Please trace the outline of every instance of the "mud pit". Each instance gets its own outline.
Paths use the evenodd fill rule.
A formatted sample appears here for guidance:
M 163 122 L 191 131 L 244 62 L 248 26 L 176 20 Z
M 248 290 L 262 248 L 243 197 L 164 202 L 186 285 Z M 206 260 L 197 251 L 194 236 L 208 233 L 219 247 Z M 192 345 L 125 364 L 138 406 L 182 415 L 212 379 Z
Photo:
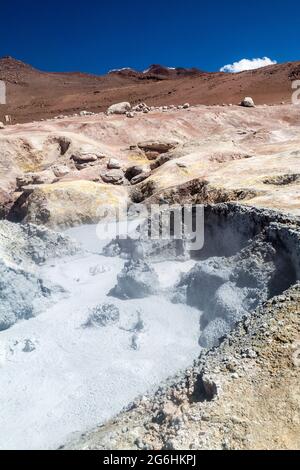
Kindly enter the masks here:
M 83 226 L 69 230 L 68 235 L 83 243 L 83 251 L 77 251 L 72 243 L 72 252 L 66 250 L 67 241 L 49 237 L 48 231 L 34 234 L 40 244 L 29 247 L 27 237 L 19 253 L 26 253 L 26 260 L 20 264 L 27 281 L 39 286 L 47 284 L 47 302 L 41 307 L 45 289 L 34 290 L 32 298 L 23 299 L 31 314 L 27 316 L 20 314 L 25 304 L 20 303 L 14 312 L 14 305 L 7 305 L 5 314 L 10 309 L 11 324 L 0 332 L 1 357 L 0 395 L 2 406 L 0 448 L 55 448 L 108 420 L 140 395 L 155 389 L 165 381 L 190 365 L 198 356 L 202 348 L 218 345 L 218 339 L 230 331 L 238 320 L 248 315 L 268 299 L 280 293 L 300 279 L 300 264 L 299 221 L 272 212 L 226 204 L 206 207 L 205 216 L 205 246 L 198 252 L 187 253 L 183 243 L 180 253 L 172 247 L 164 247 L 160 253 L 149 244 L 143 249 L 143 256 L 139 256 L 138 242 L 126 243 L 115 241 L 102 251 L 107 242 L 100 244 L 94 226 Z M 20 271 L 16 271 L 15 264 L 20 262 L 20 255 L 7 260 L 5 236 L 1 242 L 2 285 L 7 279 L 16 286 L 14 294 L 18 295 Z M 1 301 L 9 296 L 1 286 Z M 64 243 L 64 251 L 56 252 L 60 243 Z M 47 249 L 42 245 L 50 238 Z

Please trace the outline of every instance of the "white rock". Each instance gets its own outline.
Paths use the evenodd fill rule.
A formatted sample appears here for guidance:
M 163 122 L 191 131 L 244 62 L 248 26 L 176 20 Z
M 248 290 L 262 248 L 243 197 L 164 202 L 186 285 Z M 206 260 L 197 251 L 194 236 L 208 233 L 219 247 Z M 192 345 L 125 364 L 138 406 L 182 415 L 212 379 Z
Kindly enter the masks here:
M 191 106 L 190 105 L 189 103 L 185 103 L 183 106 L 183 109 L 187 109 Z
M 3 123 L 4 122 L 0 122 L 0 129 L 4 129 L 5 127 Z
M 242 100 L 241 105 L 241 106 L 246 107 L 255 107 L 255 105 L 253 99 L 250 97 L 246 97 Z
M 113 114 L 125 114 L 129 111 L 131 110 L 131 106 L 129 102 L 122 102 L 110 106 L 107 111 L 107 113 L 108 115 Z
M 118 160 L 117 160 L 113 158 L 112 158 L 108 161 L 107 168 L 110 169 L 120 169 L 121 167 L 121 166 Z
M 80 111 L 79 115 L 82 116 L 89 116 L 94 114 L 94 113 L 84 110 L 82 111 Z

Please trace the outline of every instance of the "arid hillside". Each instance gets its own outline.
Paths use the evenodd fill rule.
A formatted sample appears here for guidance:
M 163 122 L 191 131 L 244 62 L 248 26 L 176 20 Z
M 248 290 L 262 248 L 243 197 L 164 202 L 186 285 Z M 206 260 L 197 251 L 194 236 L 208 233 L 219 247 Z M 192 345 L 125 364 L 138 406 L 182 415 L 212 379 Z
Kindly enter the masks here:
M 70 115 L 83 110 L 98 112 L 104 111 L 111 104 L 122 101 L 129 101 L 133 104 L 140 102 L 145 102 L 149 105 L 157 106 L 174 104 L 178 105 L 188 101 L 191 105 L 200 104 L 210 105 L 237 104 L 246 96 L 252 96 L 257 104 L 279 104 L 283 101 L 290 102 L 291 98 L 291 81 L 300 78 L 300 62 L 289 63 L 269 66 L 260 69 L 233 74 L 227 73 L 208 73 L 196 69 L 168 68 L 157 65 L 151 65 L 147 71 L 139 72 L 129 69 L 117 70 L 101 76 L 79 73 L 51 73 L 39 71 L 31 66 L 10 57 L 0 58 L 0 77 L 7 85 L 7 105 L 0 106 L 0 121 L 4 120 L 4 115 L 10 115 L 13 123 L 22 122 L 28 122 L 56 116 L 61 114 Z

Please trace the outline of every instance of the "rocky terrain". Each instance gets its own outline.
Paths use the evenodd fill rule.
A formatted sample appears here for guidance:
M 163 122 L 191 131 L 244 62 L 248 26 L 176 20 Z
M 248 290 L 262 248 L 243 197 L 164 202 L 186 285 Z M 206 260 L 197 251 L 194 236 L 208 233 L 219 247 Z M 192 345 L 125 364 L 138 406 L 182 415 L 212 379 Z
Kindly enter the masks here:
M 5 115 L 11 116 L 12 122 L 28 122 L 61 115 L 70 115 L 85 110 L 92 112 L 104 111 L 112 104 L 128 100 L 134 104 L 146 101 L 150 105 L 158 106 L 165 105 L 179 105 L 184 103 L 209 105 L 238 104 L 243 96 L 252 96 L 257 104 L 279 104 L 283 101 L 290 103 L 291 99 L 291 82 L 300 78 L 299 62 L 274 65 L 255 70 L 235 74 L 215 72 L 209 73 L 197 69 L 171 68 L 155 65 L 150 66 L 146 71 L 140 72 L 129 69 L 118 70 L 99 76 L 81 73 L 51 73 L 38 70 L 31 66 L 10 57 L 5 57 L 0 60 L 0 79 L 7 84 L 7 106 L 0 106 L 0 121 L 4 120 Z
M 150 109 L 147 113 L 135 110 L 133 119 L 123 114 L 101 114 L 4 127 L 0 132 L 0 213 L 12 220 L 42 224 L 52 227 L 67 227 L 82 223 L 93 223 L 99 220 L 98 208 L 104 205 L 116 206 L 129 200 L 136 202 L 178 202 L 217 203 L 235 200 L 244 204 L 270 208 L 298 215 L 300 206 L 298 161 L 299 157 L 299 114 L 297 106 L 286 105 L 246 108 L 239 106 L 214 107 L 200 106 L 191 107 L 187 105 L 184 110 L 171 107 Z
M 67 404 L 55 398 L 41 414 L 39 394 L 31 428 L 36 431 L 28 445 L 35 441 L 44 448 L 43 434 L 54 445 L 53 431 L 60 422 L 59 434 L 66 448 L 103 449 L 283 449 L 300 448 L 299 342 L 300 214 L 299 128 L 300 120 L 298 107 L 289 104 L 259 105 L 248 96 L 241 105 L 208 106 L 174 100 L 172 104 L 156 106 L 154 101 L 128 102 L 129 93 L 124 93 L 122 103 L 107 103 L 106 113 L 92 113 L 83 109 L 75 115 L 1 127 L 0 132 L 0 213 L 0 233 L 0 337 L 9 344 L 9 354 L 18 354 L 9 366 L 29 370 L 37 394 L 49 385 L 46 381 L 40 386 L 39 370 L 53 353 L 65 371 L 63 378 L 51 369 L 59 386 L 70 376 Z M 96 237 L 95 225 L 116 209 L 133 203 L 158 204 L 205 204 L 204 248 L 190 253 L 184 243 L 158 244 L 113 240 L 100 250 L 84 225 L 88 225 Z M 160 336 L 149 326 L 164 324 L 172 353 L 185 368 L 187 358 L 192 365 L 182 373 L 157 344 L 158 362 L 164 369 L 149 373 L 153 381 L 132 381 L 133 387 L 126 391 L 124 400 L 101 407 L 99 392 L 116 398 L 114 374 L 104 391 L 97 381 L 98 373 L 87 371 L 80 352 L 90 346 L 91 363 L 100 365 L 96 344 L 111 343 L 107 330 L 118 337 L 123 356 L 132 361 L 132 354 L 146 354 L 140 336 L 150 344 Z M 202 73 L 196 70 L 166 70 L 153 66 L 143 88 L 153 80 L 160 86 L 202 79 Z M 16 331 L 20 337 L 30 333 L 38 336 L 36 355 L 25 359 L 13 341 Z M 26 411 L 18 398 L 9 400 L 7 412 L 10 418 L 18 409 L 24 424 L 27 420 Z M 114 80 L 143 81 L 139 73 L 127 70 L 110 73 Z M 177 322 L 157 317 L 161 309 L 152 305 L 163 305 L 166 312 L 171 309 L 185 335 L 172 330 Z M 85 373 L 90 377 L 87 410 L 82 405 L 86 386 L 80 382 Z M 134 321 L 127 316 L 130 309 L 135 308 L 141 302 L 145 312 L 139 310 Z M 11 383 L 11 369 L 4 369 L 4 387 Z M 24 75 L 38 72 L 19 63 Z M 12 66 L 11 84 L 19 86 L 18 79 Z M 140 378 L 138 355 L 134 356 L 134 369 Z M 183 342 L 180 348 L 171 349 L 174 344 L 170 338 Z M 269 68 L 251 74 L 267 77 Z M 82 248 L 67 235 L 83 240 Z M 5 59 L 5 71 L 10 70 L 11 59 Z M 298 71 L 287 64 L 288 71 L 294 76 Z M 129 405 L 140 389 L 146 391 Z M 283 70 L 274 66 L 272 77 Z M 23 440 L 20 426 L 16 442 Z M 244 73 L 227 79 L 240 80 Z M 145 328 L 143 313 L 150 320 Z M 47 341 L 48 328 L 54 340 Z M 98 290 L 98 278 L 101 274 L 101 286 Z M 16 444 L 10 436 L 11 449 Z M 180 357 L 182 347 L 187 356 Z

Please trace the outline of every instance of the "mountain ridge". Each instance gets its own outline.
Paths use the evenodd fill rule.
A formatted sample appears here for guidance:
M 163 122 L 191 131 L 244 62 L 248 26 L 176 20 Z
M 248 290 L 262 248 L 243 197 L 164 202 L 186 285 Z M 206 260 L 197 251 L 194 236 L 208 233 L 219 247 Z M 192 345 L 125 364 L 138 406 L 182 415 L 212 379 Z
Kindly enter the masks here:
M 240 72 L 235 74 L 222 72 L 206 72 L 197 68 L 169 67 L 158 64 L 152 64 L 144 71 L 139 71 L 128 68 L 110 71 L 102 76 L 78 71 L 70 72 L 50 72 L 38 70 L 32 66 L 10 56 L 0 57 L 0 79 L 7 84 L 7 105 L 0 105 L 0 121 L 4 120 L 4 115 L 10 115 L 13 123 L 33 121 L 53 117 L 60 114 L 69 115 L 85 110 L 96 112 L 105 111 L 111 104 L 122 101 L 130 101 L 133 105 L 143 101 L 150 105 L 159 106 L 172 104 L 176 105 L 188 102 L 193 105 L 199 104 L 210 105 L 237 104 L 246 96 L 252 96 L 256 104 L 278 104 L 291 101 L 293 80 L 300 79 L 300 61 L 273 65 L 253 70 Z

